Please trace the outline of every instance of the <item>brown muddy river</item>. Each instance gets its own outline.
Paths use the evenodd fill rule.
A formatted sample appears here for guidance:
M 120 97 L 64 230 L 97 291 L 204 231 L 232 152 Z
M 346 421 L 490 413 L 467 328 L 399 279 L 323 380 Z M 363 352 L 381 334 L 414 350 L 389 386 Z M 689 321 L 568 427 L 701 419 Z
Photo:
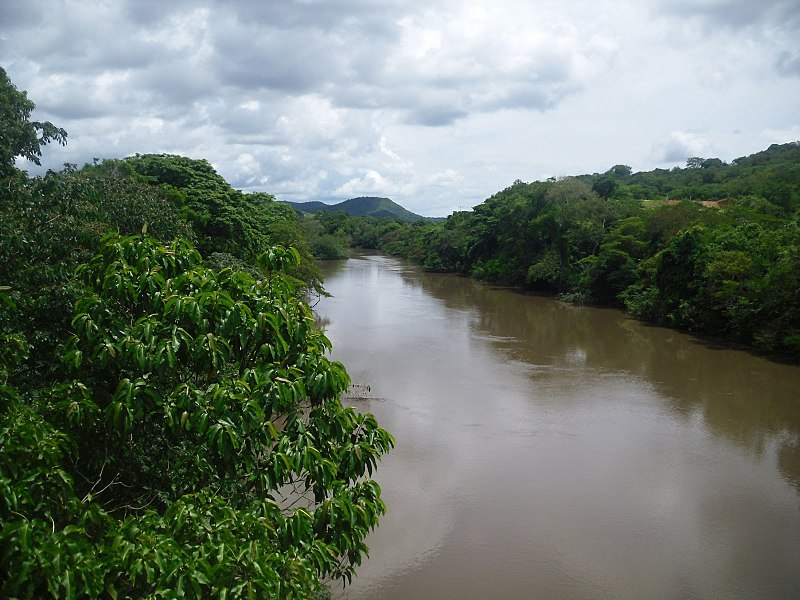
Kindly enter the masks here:
M 491 287 L 457 276 L 426 273 L 406 262 L 376 254 L 358 254 L 354 259 L 324 264 L 329 297 L 315 308 L 334 346 L 334 358 L 344 362 L 352 378 L 372 399 L 345 401 L 373 414 L 397 438 L 397 447 L 382 461 L 377 474 L 389 511 L 368 541 L 372 551 L 350 587 L 333 592 L 337 599 L 569 599 L 800 598 L 800 368 L 776 364 L 744 352 L 717 348 L 675 331 L 641 325 L 618 311 L 577 307 Z

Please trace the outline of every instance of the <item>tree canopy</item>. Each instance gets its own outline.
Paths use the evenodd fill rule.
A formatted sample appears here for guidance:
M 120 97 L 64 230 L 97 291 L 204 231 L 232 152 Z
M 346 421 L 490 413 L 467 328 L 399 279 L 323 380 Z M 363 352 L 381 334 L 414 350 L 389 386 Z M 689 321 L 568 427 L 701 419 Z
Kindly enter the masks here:
M 244 194 L 231 188 L 206 161 L 157 154 L 102 162 L 31 178 L 13 166 L 16 155 L 36 160 L 42 143 L 66 139 L 61 130 L 27 120 L 33 105 L 2 73 L 3 170 L 0 174 L 0 431 L 0 598 L 248 597 L 311 598 L 323 593 L 328 580 L 349 581 L 367 550 L 364 539 L 386 509 L 372 475 L 379 459 L 395 442 L 373 417 L 343 406 L 339 398 L 350 383 L 344 366 L 327 358 L 331 343 L 315 326 L 305 293 L 322 285 L 295 212 L 264 193 Z M 22 130 L 17 142 L 5 134 Z
M 221 255 L 217 259 L 229 264 L 232 259 L 240 264 L 252 263 L 265 248 L 274 245 L 292 246 L 300 253 L 300 261 L 291 271 L 297 283 L 317 291 L 322 292 L 321 274 L 315 263 L 308 242 L 303 233 L 297 213 L 286 204 L 274 202 L 274 197 L 265 193 L 246 194 L 233 188 L 206 160 L 163 154 L 146 154 L 125 158 L 123 165 L 151 184 L 159 187 L 179 205 L 182 213 L 190 224 L 197 237 L 198 248 L 204 256 Z
M 298 261 L 297 251 L 273 249 L 259 259 L 268 276 L 261 279 L 228 269 L 217 271 L 204 267 L 199 254 L 188 242 L 178 240 L 166 247 L 150 237 L 111 237 L 106 240 L 99 254 L 79 270 L 88 293 L 77 302 L 72 334 L 63 356 L 72 376 L 25 403 L 21 393 L 4 385 L 0 441 L 0 486 L 5 503 L 0 506 L 3 594 L 40 597 L 45 594 L 125 597 L 190 592 L 197 597 L 226 593 L 231 597 L 307 597 L 319 591 L 322 578 L 350 578 L 366 550 L 364 539 L 385 509 L 374 481 L 365 478 L 394 441 L 371 417 L 342 406 L 338 398 L 350 383 L 344 367 L 323 356 L 330 346 L 284 272 Z

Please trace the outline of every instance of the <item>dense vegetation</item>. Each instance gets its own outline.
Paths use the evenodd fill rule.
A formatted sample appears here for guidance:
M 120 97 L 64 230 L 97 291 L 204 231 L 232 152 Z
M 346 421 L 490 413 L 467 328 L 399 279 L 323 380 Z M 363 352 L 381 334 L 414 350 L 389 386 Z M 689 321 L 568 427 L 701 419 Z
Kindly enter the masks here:
M 0 597 L 251 597 L 308 598 L 323 593 L 326 579 L 350 579 L 366 550 L 364 539 L 385 509 L 371 473 L 394 441 L 371 417 L 343 407 L 339 398 L 350 382 L 343 366 L 326 358 L 330 343 L 317 328 L 305 299 L 309 291 L 320 290 L 320 279 L 296 213 L 267 194 L 244 194 L 231 188 L 206 161 L 156 154 L 106 161 L 31 178 L 14 167 L 17 156 L 37 161 L 44 143 L 66 141 L 66 131 L 28 119 L 35 105 L 0 71 L 0 221 L 4 225 L 0 245 Z
M 626 165 L 616 165 L 606 173 L 527 183 L 518 181 L 468 212 L 456 212 L 443 222 L 406 224 L 386 219 L 353 219 L 341 214 L 319 215 L 316 226 L 305 225 L 314 239 L 326 235 L 333 256 L 336 244 L 376 248 L 417 261 L 428 269 L 461 273 L 492 282 L 560 295 L 568 300 L 624 307 L 637 318 L 753 346 L 760 351 L 800 358 L 800 143 L 782 144 L 726 164 L 718 159 L 689 158 L 686 167 L 635 174 Z

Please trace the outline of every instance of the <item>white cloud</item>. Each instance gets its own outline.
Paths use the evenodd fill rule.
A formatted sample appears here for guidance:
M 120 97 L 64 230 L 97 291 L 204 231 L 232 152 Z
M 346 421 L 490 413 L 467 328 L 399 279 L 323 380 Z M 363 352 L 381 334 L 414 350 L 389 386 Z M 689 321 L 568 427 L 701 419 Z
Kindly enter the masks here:
M 346 182 L 334 191 L 334 195 L 344 197 L 369 196 L 390 196 L 396 194 L 407 194 L 412 192 L 416 188 L 411 182 L 402 183 L 393 181 L 373 170 L 368 170 L 363 176 L 353 178 Z
M 684 163 L 688 157 L 699 157 L 708 158 L 713 152 L 712 144 L 706 139 L 694 133 L 685 131 L 673 131 L 667 141 L 657 146 L 656 153 L 659 161 L 665 163 Z
M 380 151 L 388 160 L 384 160 L 384 164 L 394 172 L 409 173 L 413 171 L 414 167 L 413 162 L 404 159 L 395 152 L 389 147 L 385 136 L 381 135 L 379 142 L 379 147 Z
M 800 121 L 798 123 L 786 128 L 780 129 L 765 129 L 763 132 L 764 141 L 770 144 L 775 143 L 785 143 L 788 141 L 800 141 Z
M 363 177 L 351 179 L 339 187 L 334 193 L 341 196 L 359 196 L 389 193 L 393 187 L 390 181 L 374 170 L 369 170 Z
M 267 191 L 291 200 L 341 200 L 353 194 L 388 195 L 417 213 L 435 215 L 475 204 L 514 181 L 603 170 L 620 162 L 641 169 L 683 162 L 686 157 L 716 155 L 727 160 L 763 149 L 769 143 L 797 140 L 799 6 L 795 0 L 678 0 L 574 0 L 411 1 L 331 0 L 321 3 L 189 0 L 76 1 L 6 0 L 0 4 L 0 63 L 37 104 L 36 118 L 51 120 L 69 131 L 69 146 L 46 149 L 44 168 L 144 152 L 175 152 L 208 159 L 236 186 Z
M 452 169 L 448 169 L 444 171 L 435 173 L 428 178 L 428 184 L 432 185 L 447 186 L 464 181 L 463 175 Z

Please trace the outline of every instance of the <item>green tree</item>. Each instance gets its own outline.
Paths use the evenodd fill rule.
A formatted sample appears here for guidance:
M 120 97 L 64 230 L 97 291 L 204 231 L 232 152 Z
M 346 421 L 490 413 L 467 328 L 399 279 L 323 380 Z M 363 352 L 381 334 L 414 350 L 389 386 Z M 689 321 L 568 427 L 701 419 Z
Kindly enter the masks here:
M 609 198 L 613 196 L 617 187 L 617 182 L 615 178 L 608 176 L 603 176 L 595 181 L 592 186 L 592 190 L 601 197 L 605 198 Z
M 343 366 L 324 357 L 330 346 L 285 273 L 299 262 L 297 251 L 275 247 L 259 257 L 263 278 L 227 269 L 216 271 L 204 266 L 196 249 L 181 239 L 165 246 L 150 237 L 111 237 L 106 240 L 100 253 L 78 271 L 88 292 L 78 302 L 65 358 L 74 376 L 34 397 L 6 386 L 7 374 L 23 357 L 22 350 L 0 353 L 0 359 L 0 597 L 247 597 L 308 598 L 319 592 L 324 578 L 350 578 L 367 549 L 363 540 L 385 510 L 377 484 L 368 477 L 394 441 L 371 417 L 343 407 L 338 398 L 350 382 Z
M 322 278 L 299 222 L 297 212 L 287 204 L 274 202 L 271 195 L 263 193 L 245 194 L 235 189 L 218 173 L 208 161 L 180 156 L 145 154 L 127 158 L 123 161 L 126 166 L 154 185 L 164 188 L 174 196 L 197 236 L 197 247 L 205 257 L 215 253 L 227 255 L 224 262 L 232 262 L 231 257 L 250 265 L 269 247 L 276 245 L 290 246 L 297 249 L 301 257 L 300 263 L 291 270 L 300 287 L 322 292 Z
M 38 165 L 40 164 L 41 146 L 53 141 L 66 145 L 67 132 L 49 122 L 30 121 L 30 116 L 35 107 L 34 103 L 28 99 L 25 91 L 19 91 L 12 82 L 4 69 L 0 66 L 0 178 L 12 174 L 16 157 L 22 157 Z
M 639 261 L 646 255 L 645 226 L 641 217 L 630 217 L 619 222 L 604 238 L 598 253 L 581 260 L 588 267 L 581 284 L 589 290 L 594 300 L 604 304 L 617 304 L 619 294 L 637 281 L 637 268 Z
M 0 221 L 4 226 L 0 238 L 0 285 L 7 285 L 15 304 L 8 312 L 13 313 L 15 330 L 23 334 L 31 347 L 34 358 L 28 365 L 26 381 L 15 379 L 15 385 L 28 386 L 60 370 L 59 347 L 66 339 L 74 303 L 82 291 L 74 276 L 74 269 L 97 253 L 103 234 L 114 232 L 129 235 L 141 232 L 144 226 L 155 237 L 166 241 L 178 236 L 191 238 L 192 233 L 181 217 L 178 208 L 162 191 L 132 177 L 121 168 L 118 160 L 76 170 L 72 168 L 35 178 L 13 177 L 6 180 L 0 191 Z
M 614 175 L 616 177 L 622 178 L 631 176 L 632 172 L 631 166 L 618 164 L 612 167 L 606 174 Z

